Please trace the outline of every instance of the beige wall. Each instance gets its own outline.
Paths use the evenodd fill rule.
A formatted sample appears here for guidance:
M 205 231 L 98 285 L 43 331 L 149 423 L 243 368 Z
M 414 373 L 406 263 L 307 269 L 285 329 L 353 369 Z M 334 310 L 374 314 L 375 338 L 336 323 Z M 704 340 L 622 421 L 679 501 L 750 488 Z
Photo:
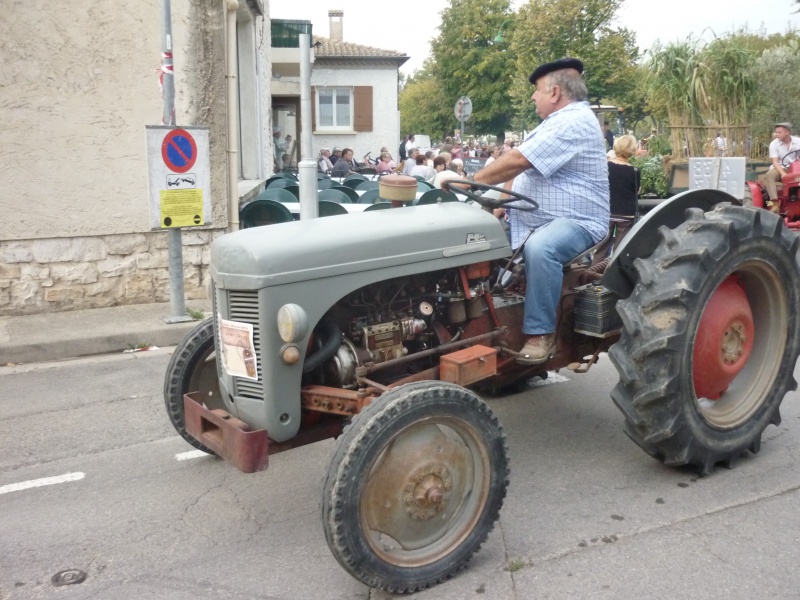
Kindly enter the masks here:
M 151 0 L 123 3 L 114 0 L 47 2 L 43 0 L 5 0 L 0 25 L 0 67 L 3 89 L 0 105 L 0 215 L 0 315 L 163 300 L 168 287 L 165 258 L 166 232 L 150 232 L 144 125 L 161 123 L 162 103 L 158 81 L 161 47 L 161 1 Z M 225 50 L 225 1 L 171 0 L 178 124 L 210 127 L 213 227 L 192 230 L 185 245 L 187 297 L 203 296 L 208 245 L 227 225 Z M 261 31 L 265 20 L 258 18 L 252 24 Z M 266 21 L 266 43 L 269 47 L 269 27 Z M 269 107 L 269 94 L 260 100 Z M 240 12 L 250 8 L 241 0 Z

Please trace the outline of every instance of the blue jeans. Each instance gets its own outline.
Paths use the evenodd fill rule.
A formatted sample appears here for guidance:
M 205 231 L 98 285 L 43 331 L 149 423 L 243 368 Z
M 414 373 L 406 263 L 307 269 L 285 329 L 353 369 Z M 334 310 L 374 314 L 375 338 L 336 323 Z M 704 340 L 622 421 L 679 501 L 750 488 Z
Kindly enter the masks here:
M 523 332 L 528 335 L 550 334 L 556 331 L 556 311 L 560 299 L 563 276 L 563 266 L 579 254 L 592 246 L 594 242 L 588 231 L 570 219 L 558 218 L 547 225 L 535 231 L 528 239 L 523 252 L 527 282 L 524 311 Z

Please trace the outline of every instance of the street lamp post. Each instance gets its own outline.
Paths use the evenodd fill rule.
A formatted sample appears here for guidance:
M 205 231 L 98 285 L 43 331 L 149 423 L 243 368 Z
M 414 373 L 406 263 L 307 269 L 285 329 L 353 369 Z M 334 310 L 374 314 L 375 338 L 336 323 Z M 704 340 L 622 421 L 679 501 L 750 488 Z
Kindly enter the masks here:
M 493 39 L 493 43 L 496 44 L 505 43 L 505 39 L 502 37 L 502 33 L 507 25 L 512 22 L 512 19 L 506 19 L 501 25 L 496 36 Z

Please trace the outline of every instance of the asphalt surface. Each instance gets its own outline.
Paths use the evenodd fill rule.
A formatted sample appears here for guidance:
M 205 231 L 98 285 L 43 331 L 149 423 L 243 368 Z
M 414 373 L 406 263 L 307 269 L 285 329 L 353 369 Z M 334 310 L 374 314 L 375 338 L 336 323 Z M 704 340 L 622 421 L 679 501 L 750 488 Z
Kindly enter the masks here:
M 0 599 L 142 599 L 266 598 L 271 599 L 385 599 L 393 596 L 363 586 L 339 567 L 324 541 L 319 510 L 321 483 L 336 442 L 330 440 L 271 456 L 269 470 L 248 476 L 211 457 L 198 455 L 173 431 L 164 412 L 161 391 L 169 350 L 111 355 L 52 363 L 0 367 L 0 554 Z M 622 434 L 622 419 L 608 397 L 617 376 L 606 357 L 583 376 L 564 371 L 521 393 L 487 400 L 503 424 L 511 453 L 511 482 L 499 523 L 467 569 L 445 583 L 413 596 L 422 599 L 660 599 L 799 598 L 800 585 L 800 411 L 797 393 L 786 395 L 781 426 L 767 428 L 760 455 L 744 457 L 735 470 L 721 469 L 702 479 L 691 470 L 667 468 L 646 455 Z M 51 578 L 62 572 L 87 575 L 82 583 L 56 587 Z

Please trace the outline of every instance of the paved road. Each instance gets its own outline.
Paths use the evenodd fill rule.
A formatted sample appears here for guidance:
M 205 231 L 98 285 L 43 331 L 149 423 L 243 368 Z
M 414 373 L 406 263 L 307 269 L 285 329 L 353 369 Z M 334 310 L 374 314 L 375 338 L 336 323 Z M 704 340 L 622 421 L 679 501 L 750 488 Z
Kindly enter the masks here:
M 0 598 L 195 599 L 241 598 L 385 600 L 389 595 L 365 588 L 342 571 L 326 547 L 319 519 L 320 483 L 335 442 L 324 442 L 273 456 L 269 471 L 248 476 L 211 457 L 184 458 L 191 448 L 173 433 L 162 408 L 161 387 L 167 353 L 152 353 L 0 369 Z M 761 455 L 744 459 L 737 468 L 700 479 L 690 470 L 665 468 L 642 452 L 621 433 L 621 419 L 608 397 L 617 376 L 606 358 L 587 374 L 551 378 L 552 383 L 510 396 L 489 400 L 508 432 L 513 478 L 499 525 L 466 571 L 449 582 L 414 596 L 422 599 L 702 598 L 800 598 L 800 411 L 795 393 L 786 398 L 783 425 L 767 429 Z M 87 573 L 84 583 L 57 588 L 50 580 L 56 573 L 73 568 Z M 25 489 L 27 483 L 54 477 L 61 483 Z

